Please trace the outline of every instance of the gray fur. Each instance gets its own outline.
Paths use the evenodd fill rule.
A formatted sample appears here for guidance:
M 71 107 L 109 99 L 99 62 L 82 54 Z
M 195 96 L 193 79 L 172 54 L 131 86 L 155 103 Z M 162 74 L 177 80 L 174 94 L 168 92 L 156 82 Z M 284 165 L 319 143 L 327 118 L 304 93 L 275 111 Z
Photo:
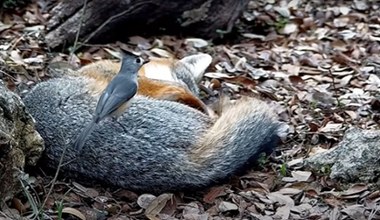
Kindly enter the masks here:
M 193 75 L 192 74 L 192 68 L 194 68 L 191 63 L 187 63 L 183 62 L 182 63 L 178 63 L 177 65 L 181 65 L 181 68 L 176 68 L 177 72 L 176 73 L 176 77 L 185 84 L 182 85 L 187 86 L 187 87 L 192 93 L 198 96 L 199 94 L 199 89 Z
M 202 136 L 213 126 L 214 122 L 207 116 L 200 112 L 182 104 L 174 102 L 148 99 L 137 95 L 128 110 L 115 121 L 107 119 L 99 123 L 88 137 L 80 157 L 62 168 L 65 175 L 89 179 L 112 185 L 134 190 L 153 192 L 174 191 L 198 188 L 209 185 L 226 178 L 256 158 L 262 152 L 268 152 L 276 145 L 277 135 L 279 124 L 271 118 L 266 109 L 256 109 L 255 103 L 246 103 L 252 105 L 252 111 L 243 116 L 233 124 L 228 125 L 228 130 L 222 140 L 218 140 L 217 146 L 210 146 L 213 153 L 202 163 L 198 164 L 191 159 L 190 151 L 199 145 Z M 25 98 L 25 103 L 30 112 L 36 120 L 37 129 L 46 142 L 45 161 L 48 166 L 56 168 L 63 149 L 68 144 L 65 161 L 73 159 L 76 153 L 71 144 L 80 131 L 91 121 L 93 112 L 96 106 L 97 97 L 88 94 L 87 86 L 89 79 L 78 77 L 54 79 L 38 84 Z
M 182 80 L 191 92 L 196 95 L 199 96 L 199 92 L 200 92 L 198 87 L 194 79 L 190 77 L 189 77 L 185 74 L 180 74 L 183 72 L 178 72 L 178 79 Z

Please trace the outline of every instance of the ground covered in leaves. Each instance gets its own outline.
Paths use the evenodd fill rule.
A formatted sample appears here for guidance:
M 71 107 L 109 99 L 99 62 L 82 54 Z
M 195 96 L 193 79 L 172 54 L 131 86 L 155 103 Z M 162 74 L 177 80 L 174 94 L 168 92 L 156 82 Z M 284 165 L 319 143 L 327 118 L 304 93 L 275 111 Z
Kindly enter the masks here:
M 145 38 L 138 36 L 130 37 L 128 42 L 103 45 L 86 45 L 72 53 L 50 52 L 44 45 L 43 35 L 44 25 L 49 16 L 36 4 L 31 4 L 19 12 L 3 13 L 0 24 L 0 76 L 12 90 L 22 94 L 35 83 L 49 78 L 50 70 L 54 65 L 69 65 L 76 68 L 100 59 L 114 59 L 118 47 L 141 52 L 146 55 L 181 57 L 198 52 L 209 53 L 214 59 L 202 82 L 205 92 L 205 99 L 212 101 L 222 91 L 227 92 L 232 96 L 249 95 L 272 101 L 281 119 L 290 125 L 290 133 L 284 144 L 269 158 L 260 162 L 258 166 L 243 176 L 233 178 L 229 183 L 194 193 L 168 193 L 160 195 L 138 194 L 122 189 L 112 189 L 99 186 L 83 186 L 69 179 L 61 178 L 56 182 L 51 194 L 47 197 L 52 177 L 39 171 L 29 177 L 30 186 L 26 186 L 28 193 L 21 194 L 3 207 L 0 218 L 36 217 L 40 208 L 47 219 L 86 219 L 290 219 L 380 219 L 379 203 L 380 193 L 376 185 L 367 183 L 345 184 L 329 179 L 325 172 L 309 172 L 302 165 L 304 158 L 333 147 L 340 141 L 345 130 L 352 126 L 368 129 L 377 129 L 380 118 L 379 90 L 380 86 L 380 5 L 374 1 L 336 1 L 322 4 L 317 1 L 292 0 L 288 1 L 263 0 L 251 2 L 237 24 L 235 41 L 217 45 L 203 39 L 193 38 L 180 39 L 172 36 Z

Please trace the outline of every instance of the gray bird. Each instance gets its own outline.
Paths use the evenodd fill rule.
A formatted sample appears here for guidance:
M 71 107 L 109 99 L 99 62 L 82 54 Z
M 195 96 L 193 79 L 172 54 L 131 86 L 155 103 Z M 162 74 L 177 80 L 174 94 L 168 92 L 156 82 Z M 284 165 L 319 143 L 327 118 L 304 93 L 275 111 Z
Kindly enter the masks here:
M 87 137 L 93 130 L 98 123 L 105 118 L 111 116 L 119 117 L 126 109 L 128 107 L 128 103 L 130 102 L 137 92 L 138 86 L 138 82 L 137 78 L 138 72 L 142 65 L 148 62 L 143 60 L 142 58 L 126 51 L 123 55 L 121 67 L 119 72 L 111 81 L 106 88 L 102 93 L 98 101 L 94 115 L 92 120 L 88 126 L 82 131 L 76 139 L 74 143 L 74 148 L 80 153 L 85 143 Z

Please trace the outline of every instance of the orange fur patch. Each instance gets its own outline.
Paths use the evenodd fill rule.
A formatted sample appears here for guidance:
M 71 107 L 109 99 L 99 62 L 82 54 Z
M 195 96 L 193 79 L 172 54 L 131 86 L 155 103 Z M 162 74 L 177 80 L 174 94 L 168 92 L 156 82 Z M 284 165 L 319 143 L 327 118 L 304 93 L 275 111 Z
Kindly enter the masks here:
M 207 107 L 199 98 L 195 96 L 188 90 L 181 86 L 169 81 L 167 82 L 156 80 L 145 77 L 147 71 L 154 74 L 154 71 L 157 70 L 157 74 L 167 71 L 165 74 L 171 73 L 175 61 L 174 59 L 160 58 L 153 58 L 150 62 L 146 64 L 139 70 L 138 86 L 138 94 L 141 95 L 157 99 L 174 101 L 179 102 L 199 110 L 208 114 L 210 113 Z M 98 96 L 102 93 L 114 76 L 119 72 L 121 64 L 107 60 L 102 61 L 98 61 L 81 68 L 76 75 L 90 77 L 88 78 L 95 79 L 89 85 L 89 90 L 93 95 Z
M 79 70 L 77 75 L 81 76 L 85 76 L 94 79 L 93 83 L 90 84 L 89 87 L 90 90 L 93 95 L 100 95 L 104 90 L 115 75 L 119 72 L 121 65 L 122 64 L 114 62 L 107 60 L 101 60 L 103 61 L 98 61 L 91 64 L 85 66 L 80 69 Z
M 148 96 L 156 99 L 167 100 L 179 102 L 206 113 L 208 113 L 207 107 L 200 99 L 195 96 L 191 94 L 191 92 L 180 86 L 172 85 L 172 83 L 167 83 L 160 81 L 156 80 L 152 80 L 145 77 L 140 77 L 138 81 L 139 83 L 139 88 L 138 93 L 142 95 Z
M 148 78 L 154 79 L 158 79 L 168 81 L 175 81 L 176 77 L 173 73 L 174 66 L 177 61 L 178 60 L 166 58 L 151 58 L 150 62 L 149 62 L 141 67 L 139 71 L 139 76 L 144 76 Z

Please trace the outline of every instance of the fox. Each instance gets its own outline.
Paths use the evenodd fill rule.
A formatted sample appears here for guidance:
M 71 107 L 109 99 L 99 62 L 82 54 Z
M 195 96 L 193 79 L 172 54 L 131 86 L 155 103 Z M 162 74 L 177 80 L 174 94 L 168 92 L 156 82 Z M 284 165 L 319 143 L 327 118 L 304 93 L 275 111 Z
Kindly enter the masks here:
M 99 84 L 108 84 L 104 77 L 113 72 L 94 73 L 86 73 L 86 67 L 82 67 L 76 74 L 53 78 L 35 85 L 24 98 L 25 107 L 35 119 L 37 130 L 44 139 L 46 147 L 41 162 L 51 169 L 57 169 L 61 155 L 65 152 L 61 169 L 65 176 L 108 185 L 140 192 L 156 193 L 195 190 L 225 182 L 232 176 L 245 172 L 255 163 L 262 154 L 269 154 L 279 145 L 284 134 L 284 126 L 271 106 L 264 101 L 246 96 L 233 101 L 223 100 L 218 117 L 212 117 L 204 112 L 178 101 L 169 100 L 142 92 L 136 95 L 124 113 L 115 120 L 102 120 L 88 137 L 80 156 L 71 145 L 72 141 L 91 119 L 99 96 Z M 161 67 L 148 66 L 141 71 L 142 77 L 156 77 L 165 82 L 172 82 L 185 85 L 194 97 L 199 88 L 194 88 L 199 81 L 204 70 L 205 56 L 186 58 L 179 63 L 175 61 L 160 63 Z M 148 93 L 162 93 L 150 89 Z M 183 64 L 189 64 L 183 68 L 179 68 Z M 165 74 L 159 74 L 160 70 Z
M 215 113 L 199 98 L 199 89 L 197 85 L 200 81 L 205 70 L 210 64 L 212 59 L 209 54 L 199 54 L 187 56 L 180 60 L 171 58 L 151 58 L 149 62 L 141 67 L 138 72 L 138 85 L 139 83 L 138 94 L 154 98 L 174 101 L 182 103 L 206 113 L 211 116 L 215 117 Z M 86 76 L 96 79 L 96 83 L 93 89 L 95 93 L 101 93 L 112 79 L 119 71 L 121 65 L 119 62 L 115 62 L 108 60 L 101 60 L 85 66 L 78 71 L 72 73 L 70 74 Z

